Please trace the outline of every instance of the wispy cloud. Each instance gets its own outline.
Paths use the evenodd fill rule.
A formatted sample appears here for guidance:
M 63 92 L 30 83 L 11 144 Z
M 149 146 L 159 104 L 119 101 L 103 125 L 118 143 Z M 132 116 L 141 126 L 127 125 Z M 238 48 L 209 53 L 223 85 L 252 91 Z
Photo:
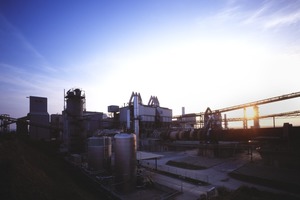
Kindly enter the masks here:
M 42 91 L 47 90 L 47 86 L 49 88 L 53 88 L 53 86 L 57 85 L 55 84 L 60 85 L 60 80 L 53 77 L 51 77 L 46 74 L 33 73 L 24 69 L 11 65 L 3 63 L 0 63 L 0 67 L 2 71 L 2 73 L 0 77 L 0 82 L 1 84 L 5 84 L 10 86 L 10 88 L 17 88 L 21 90 L 34 91 Z
M 278 28 L 286 26 L 294 25 L 300 22 L 300 9 L 293 11 L 289 13 L 283 13 L 276 15 L 265 21 L 264 26 L 264 27 L 268 29 L 271 28 Z
M 249 25 L 253 25 L 263 30 L 270 29 L 286 28 L 286 27 L 300 23 L 300 1 L 295 0 L 287 1 L 272 1 L 268 0 L 264 1 L 242 1 L 244 0 L 237 1 L 229 0 L 225 5 L 214 18 L 219 21 L 226 21 L 228 22 L 233 21 L 239 24 Z
M 51 66 L 47 60 L 26 38 L 18 28 L 11 23 L 0 13 L 0 33 L 6 37 L 4 37 L 0 38 L 0 40 L 2 40 L 3 47 L 1 51 L 12 51 L 9 53 L 14 54 L 13 51 L 17 52 L 22 51 L 21 53 L 21 57 L 28 57 L 32 60 L 35 60 L 35 62 L 37 66 L 28 66 L 30 67 L 34 67 L 38 69 L 39 70 L 43 70 L 46 72 L 55 72 L 56 70 L 55 68 Z M 15 46 L 14 50 L 10 47 Z M 17 56 L 14 58 L 18 60 L 18 57 Z M 21 63 L 25 65 L 27 64 L 25 63 Z M 0 61 L 4 62 L 2 61 L 4 60 L 0 60 Z M 1 55 L 0 58 L 1 59 Z
M 248 13 L 249 13 L 244 22 L 260 24 L 261 28 L 268 29 L 274 29 L 283 28 L 296 24 L 300 22 L 300 1 L 265 1 L 261 6 L 256 8 L 256 9 L 251 10 L 251 8 Z
M 300 40 L 299 36 L 300 32 L 300 0 L 275 0 L 277 1 L 270 0 L 260 1 L 252 0 L 254 1 L 242 0 L 228 0 L 217 10 L 214 15 L 210 15 L 205 18 L 202 18 L 198 20 L 200 27 L 213 33 L 218 33 L 219 35 L 230 36 L 234 37 L 238 35 L 247 39 L 265 42 L 265 44 L 271 49 L 275 51 L 279 50 L 288 54 L 299 54 L 300 52 L 299 45 L 300 47 Z M 277 42 L 270 42 L 275 40 Z
M 24 97 L 32 95 L 43 96 L 48 97 L 53 109 L 51 112 L 56 112 L 62 110 L 63 99 L 63 89 L 68 89 L 75 86 L 81 87 L 85 86 L 88 87 L 91 81 L 96 87 L 96 83 L 99 83 L 99 76 L 104 73 L 99 69 L 96 73 L 97 67 L 94 62 L 90 66 L 85 63 L 82 63 L 75 66 L 70 65 L 60 68 L 52 67 L 47 60 L 27 39 L 18 28 L 8 21 L 5 17 L 0 14 L 0 42 L 1 46 L 0 51 L 0 67 L 1 71 L 0 80 L 0 90 L 1 94 L 6 94 L 0 96 L 0 102 L 3 102 L 0 106 L 0 112 L 4 112 L 5 109 L 11 112 L 15 109 L 14 106 L 8 106 L 9 102 L 8 99 L 13 99 L 17 105 L 24 101 Z
M 263 21 L 263 19 L 265 12 L 269 9 L 269 5 L 267 4 L 263 4 L 262 6 L 257 8 L 258 9 L 252 10 L 250 11 L 245 14 L 244 15 L 243 23 L 245 24 L 249 24 L 256 23 L 262 21 Z

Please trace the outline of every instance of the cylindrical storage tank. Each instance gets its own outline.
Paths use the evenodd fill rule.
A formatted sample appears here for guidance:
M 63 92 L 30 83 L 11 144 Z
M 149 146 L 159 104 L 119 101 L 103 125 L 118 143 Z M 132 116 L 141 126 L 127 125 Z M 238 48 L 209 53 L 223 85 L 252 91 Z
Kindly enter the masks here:
M 194 136 L 195 132 L 194 130 L 191 130 L 189 134 L 189 140 L 194 140 Z
M 114 146 L 115 154 L 115 181 L 116 189 L 121 192 L 126 193 L 131 191 L 135 188 L 136 184 L 136 136 L 133 134 L 123 133 L 119 133 L 114 136 L 115 142 Z
M 110 169 L 111 164 L 112 146 L 111 138 L 109 137 L 89 137 L 87 141 L 88 162 L 88 166 L 90 170 L 98 171 L 103 170 L 109 171 Z
M 172 140 L 177 140 L 178 138 L 178 131 L 171 131 L 169 135 L 169 139 Z
M 196 140 L 200 140 L 200 132 L 202 132 L 198 129 L 195 133 L 194 136 L 195 141 Z
M 177 139 L 179 140 L 183 140 L 185 135 L 185 131 L 179 131 L 177 135 Z

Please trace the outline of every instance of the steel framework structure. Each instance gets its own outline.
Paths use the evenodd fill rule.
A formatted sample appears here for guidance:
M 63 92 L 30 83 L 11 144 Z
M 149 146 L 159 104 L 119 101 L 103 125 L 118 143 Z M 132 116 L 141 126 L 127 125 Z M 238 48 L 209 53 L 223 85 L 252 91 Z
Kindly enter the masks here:
M 227 128 L 227 126 L 228 122 L 239 121 L 243 121 L 243 124 L 244 128 L 247 128 L 247 121 L 250 120 L 254 120 L 257 127 L 259 127 L 259 119 L 266 118 L 273 118 L 273 122 L 274 124 L 275 117 L 294 116 L 300 116 L 300 112 L 299 110 L 274 114 L 269 115 L 259 116 L 258 111 L 258 105 L 268 104 L 271 103 L 290 99 L 300 97 L 300 92 L 294 92 L 296 93 L 291 93 L 260 100 L 248 103 L 232 106 L 220 109 L 212 110 L 211 110 L 210 114 L 221 113 L 242 109 L 244 109 L 244 113 L 245 113 L 245 109 L 248 107 L 254 107 L 256 111 L 256 116 L 251 118 L 246 118 L 246 115 L 244 114 L 244 117 L 236 118 L 227 118 L 225 114 L 225 118 L 221 120 L 225 123 L 225 128 Z M 192 123 L 192 121 L 196 121 L 197 125 L 198 123 L 201 129 L 205 126 L 205 116 L 208 114 L 205 112 L 201 112 L 199 113 L 192 113 L 181 115 L 173 116 L 173 120 L 178 122 L 182 121 L 184 123 Z M 198 120 L 186 120 L 187 119 L 191 119 L 191 117 L 199 118 L 198 119 Z

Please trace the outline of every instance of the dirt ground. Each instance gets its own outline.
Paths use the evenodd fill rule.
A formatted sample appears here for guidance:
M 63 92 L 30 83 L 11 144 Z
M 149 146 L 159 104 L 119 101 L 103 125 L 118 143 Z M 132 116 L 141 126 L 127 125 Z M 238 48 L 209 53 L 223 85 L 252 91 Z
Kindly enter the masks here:
M 84 200 L 86 199 L 91 200 L 98 199 L 102 196 L 101 200 L 106 198 L 100 194 L 96 193 L 73 178 L 63 166 L 61 160 L 57 157 L 40 151 L 35 147 L 14 136 L 0 136 L 0 199 L 12 200 L 25 199 L 55 200 L 62 199 Z

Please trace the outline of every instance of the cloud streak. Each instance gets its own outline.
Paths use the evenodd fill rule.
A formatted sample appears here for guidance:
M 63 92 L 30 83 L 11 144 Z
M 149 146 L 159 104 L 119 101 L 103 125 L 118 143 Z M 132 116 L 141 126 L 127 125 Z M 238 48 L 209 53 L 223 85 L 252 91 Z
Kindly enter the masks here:
M 245 21 L 252 22 L 259 22 L 262 26 L 262 28 L 269 29 L 273 29 L 282 28 L 286 26 L 290 26 L 296 24 L 300 22 L 300 1 L 288 1 L 290 2 L 282 1 L 265 1 L 262 5 L 262 6 L 251 12 L 249 18 Z
M 4 84 L 12 86 L 9 88 L 15 88 L 27 90 L 27 92 L 32 92 L 34 93 L 47 91 L 47 87 L 52 89 L 65 83 L 65 81 L 61 81 L 61 79 L 49 76 L 46 74 L 41 74 L 33 73 L 24 69 L 10 65 L 2 63 L 0 63 L 0 68 L 2 69 L 2 73 L 0 77 L 0 81 L 3 85 Z
M 23 63 L 16 63 L 19 61 L 12 60 L 14 61 L 8 60 L 5 62 L 13 62 L 16 64 L 24 65 L 23 67 L 32 67 L 30 68 L 35 68 L 43 72 L 53 72 L 58 71 L 53 67 L 51 66 L 47 60 L 25 37 L 20 30 L 11 23 L 0 13 L 0 34 L 3 36 L 1 40 L 6 40 L 2 42 L 9 45 L 3 46 L 3 52 L 7 51 L 11 54 L 15 55 L 16 53 L 14 52 L 20 52 L 19 54 L 19 59 L 23 61 Z M 27 64 L 27 66 L 26 66 L 26 62 L 30 59 L 29 58 L 31 59 L 28 63 L 32 63 L 32 60 L 35 60 L 35 65 L 37 66 L 32 66 L 32 64 Z M 0 55 L 0 59 L 3 61 L 2 59 Z M 15 56 L 15 58 L 18 58 L 18 56 Z
M 296 24 L 298 24 L 300 21 L 300 9 L 297 10 L 292 12 L 293 13 L 288 14 L 286 13 L 275 16 L 271 19 L 267 20 L 264 24 L 264 27 L 268 29 L 269 28 L 280 28 L 286 26 L 290 26 Z
M 234 21 L 239 22 L 246 25 L 252 24 L 263 30 L 270 29 L 276 29 L 298 24 L 300 23 L 300 1 L 268 1 L 257 2 L 253 3 L 252 1 L 228 1 L 224 8 L 220 10 L 220 11 L 215 18 L 221 21 Z
M 63 92 L 64 86 L 72 85 L 68 80 L 55 77 L 56 76 L 48 76 L 48 74 L 34 73 L 25 70 L 18 67 L 6 64 L 0 63 L 0 67 L 2 71 L 0 78 L 0 88 L 1 92 L 0 101 L 2 104 L 0 108 L 1 112 L 7 112 L 11 114 L 16 117 L 19 117 L 23 115 L 26 115 L 27 111 L 23 106 L 26 101 L 25 97 L 30 96 L 43 96 L 49 98 L 49 113 L 56 113 L 62 110 L 63 104 Z M 10 101 L 15 102 L 12 105 Z

